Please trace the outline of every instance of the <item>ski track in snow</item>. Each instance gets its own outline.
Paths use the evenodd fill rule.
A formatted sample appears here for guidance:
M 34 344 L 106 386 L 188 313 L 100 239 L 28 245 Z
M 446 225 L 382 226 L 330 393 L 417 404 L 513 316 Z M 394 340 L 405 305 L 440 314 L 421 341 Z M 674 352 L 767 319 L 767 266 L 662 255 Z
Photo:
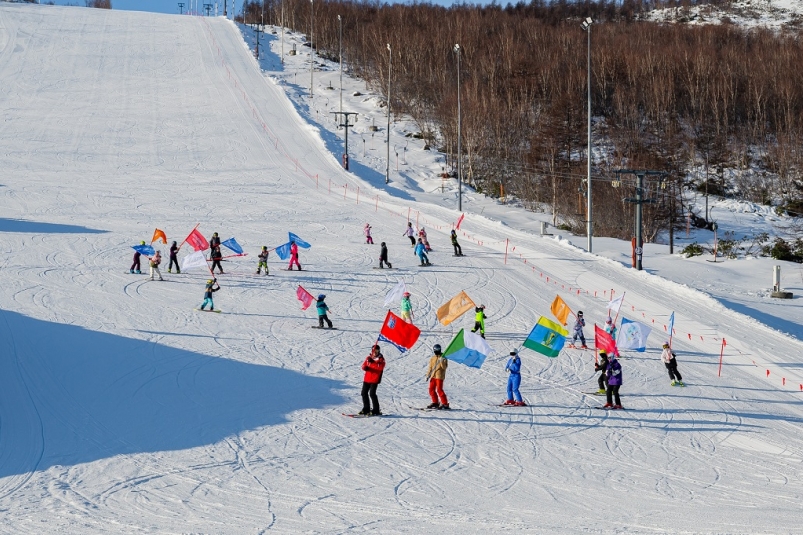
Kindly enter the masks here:
M 0 382 L 0 527 L 18 533 L 65 532 L 342 532 L 363 530 L 462 533 L 480 531 L 629 532 L 794 532 L 797 528 L 803 457 L 799 396 L 770 385 L 750 358 L 781 367 L 790 381 L 803 381 L 797 358 L 802 344 L 700 292 L 478 216 L 465 224 L 484 245 L 462 241 L 466 257 L 452 258 L 447 234 L 454 210 L 393 198 L 341 168 L 283 92 L 304 89 L 276 83 L 260 73 L 236 26 L 225 20 L 4 3 L 0 8 L 0 80 L 3 116 L 3 218 L 29 222 L 31 231 L 0 230 L 3 265 Z M 554 360 L 523 350 L 523 408 L 495 407 L 505 399 L 505 361 L 558 293 L 590 320 L 584 334 L 593 339 L 593 322 L 603 325 L 609 296 L 578 295 L 560 287 L 626 291 L 623 316 L 642 321 L 628 306 L 660 320 L 675 311 L 677 326 L 695 323 L 697 333 L 727 340 L 744 354 L 731 354 L 721 379 L 710 343 L 674 338 L 687 388 L 671 388 L 656 349 L 624 354 L 623 411 L 596 411 L 604 398 L 583 393 L 596 386 L 593 351 L 566 349 Z M 236 236 L 250 255 L 227 261 L 214 302 L 225 314 L 199 314 L 205 273 L 164 274 L 165 282 L 153 281 L 127 272 L 133 244 L 148 238 L 156 225 L 178 240 L 200 220 L 203 235 Z M 431 347 L 474 325 L 472 312 L 445 328 L 435 321 L 435 309 L 462 289 L 488 309 L 487 338 L 494 351 L 480 371 L 451 364 L 444 387 L 456 412 L 410 410 L 429 402 L 424 374 Z M 402 278 L 410 291 L 422 340 L 407 354 L 382 345 L 389 365 L 378 392 L 385 418 L 351 419 L 340 415 L 359 410 L 360 364 L 374 342 L 384 316 L 383 297 Z M 270 255 L 270 276 L 255 276 L 256 251 L 283 243 L 289 230 L 313 243 L 300 254 L 304 271 L 285 272 L 286 263 Z M 434 267 L 421 269 L 402 231 L 408 205 L 426 217 Z M 294 293 L 298 285 L 327 296 L 335 331 L 315 330 L 315 308 L 302 312 Z M 366 202 L 328 193 L 328 179 L 364 192 Z M 505 238 L 514 238 L 529 264 L 503 259 Z M 396 270 L 374 270 L 383 239 Z M 283 153 L 286 149 L 320 180 L 318 187 Z M 360 229 L 371 221 L 376 245 L 366 245 Z M 276 145 L 261 127 L 263 121 L 282 142 Z M 666 336 L 656 323 L 652 345 Z M 272 50 L 277 36 L 265 35 Z M 616 508 L 599 507 L 611 498 Z M 251 377 L 266 381 L 255 389 Z

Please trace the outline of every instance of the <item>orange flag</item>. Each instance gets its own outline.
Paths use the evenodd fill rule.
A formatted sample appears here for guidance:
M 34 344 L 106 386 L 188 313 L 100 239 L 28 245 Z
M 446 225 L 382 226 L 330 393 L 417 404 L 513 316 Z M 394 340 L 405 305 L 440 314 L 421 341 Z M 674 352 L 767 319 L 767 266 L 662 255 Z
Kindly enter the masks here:
M 160 230 L 161 229 L 156 228 L 152 238 L 151 244 L 152 243 L 158 240 L 156 239 L 161 239 L 163 244 L 167 244 L 167 239 L 165 234 L 164 231 Z
M 459 294 L 440 307 L 437 311 L 437 315 L 438 321 L 444 325 L 448 325 L 449 324 L 463 314 L 476 306 L 475 304 L 465 292 L 461 291 Z
M 562 325 L 566 325 L 568 317 L 572 312 L 566 303 L 562 299 L 559 295 L 557 295 L 551 306 L 551 311 L 556 318 Z

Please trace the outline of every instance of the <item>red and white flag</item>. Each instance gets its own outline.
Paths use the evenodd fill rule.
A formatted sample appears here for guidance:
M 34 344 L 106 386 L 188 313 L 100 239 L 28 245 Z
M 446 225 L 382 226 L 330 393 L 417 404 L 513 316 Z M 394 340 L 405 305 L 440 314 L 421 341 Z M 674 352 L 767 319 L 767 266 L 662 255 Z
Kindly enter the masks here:
M 205 250 L 209 248 L 209 244 L 205 237 L 195 228 L 187 237 L 184 242 L 188 243 L 195 251 L 201 251 Z
M 400 352 L 404 352 L 408 350 L 415 344 L 419 337 L 421 332 L 415 325 L 407 323 L 390 311 L 388 311 L 378 338 L 381 341 L 387 342 L 395 346 Z
M 311 294 L 301 286 L 299 285 L 296 292 L 298 300 L 302 302 L 302 310 L 307 310 L 315 300 L 314 296 Z
M 457 221 L 456 225 L 456 229 L 459 230 L 460 228 L 460 226 L 464 218 L 465 214 L 463 212 Z

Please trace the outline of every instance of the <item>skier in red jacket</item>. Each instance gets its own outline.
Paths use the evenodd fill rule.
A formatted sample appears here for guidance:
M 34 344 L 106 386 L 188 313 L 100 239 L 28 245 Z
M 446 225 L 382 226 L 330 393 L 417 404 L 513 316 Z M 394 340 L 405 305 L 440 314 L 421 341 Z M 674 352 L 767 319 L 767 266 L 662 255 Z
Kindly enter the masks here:
M 290 247 L 290 261 L 287 270 L 292 270 L 294 263 L 299 271 L 302 269 L 299 262 L 298 255 L 298 247 L 294 240 L 292 241 Z
M 380 345 L 374 345 L 371 354 L 367 357 L 361 367 L 365 372 L 363 385 L 361 393 L 363 404 L 363 409 L 358 413 L 361 415 L 382 415 L 380 410 L 378 398 L 376 392 L 377 388 L 381 381 L 383 372 L 385 365 L 385 360 L 380 351 Z M 370 400 L 373 405 L 373 411 L 369 403 L 369 395 Z

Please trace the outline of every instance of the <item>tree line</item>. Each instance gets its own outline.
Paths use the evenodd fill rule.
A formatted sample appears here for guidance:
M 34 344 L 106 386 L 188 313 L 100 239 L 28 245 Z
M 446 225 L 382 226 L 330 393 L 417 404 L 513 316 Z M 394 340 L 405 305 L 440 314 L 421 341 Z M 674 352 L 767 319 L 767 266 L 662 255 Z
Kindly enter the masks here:
M 502 6 L 457 5 L 447 8 L 425 3 L 404 5 L 345 1 L 269 0 L 243 3 L 243 22 L 260 23 L 277 24 L 308 34 L 314 16 L 314 48 L 322 56 L 338 61 L 340 47 L 338 14 L 342 19 L 343 65 L 383 95 L 387 94 L 390 60 L 393 112 L 412 116 L 424 138 L 455 161 L 457 146 L 457 55 L 453 45 L 460 44 L 461 163 L 465 181 L 489 195 L 513 194 L 533 209 L 551 210 L 555 222 L 579 233 L 584 233 L 587 145 L 588 37 L 580 22 L 591 16 L 592 181 L 595 234 L 630 239 L 634 204 L 622 201 L 635 196 L 633 175 L 616 175 L 617 168 L 665 170 L 665 178 L 648 180 L 646 194 L 657 202 L 644 206 L 645 238 L 650 240 L 684 215 L 684 192 L 691 188 L 766 204 L 771 202 L 803 214 L 803 149 L 803 44 L 800 31 L 776 31 L 721 25 L 658 24 L 643 20 L 653 6 L 686 8 L 694 2 L 626 0 L 534 2 Z

